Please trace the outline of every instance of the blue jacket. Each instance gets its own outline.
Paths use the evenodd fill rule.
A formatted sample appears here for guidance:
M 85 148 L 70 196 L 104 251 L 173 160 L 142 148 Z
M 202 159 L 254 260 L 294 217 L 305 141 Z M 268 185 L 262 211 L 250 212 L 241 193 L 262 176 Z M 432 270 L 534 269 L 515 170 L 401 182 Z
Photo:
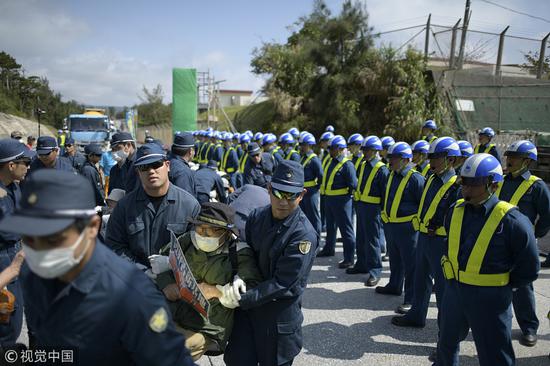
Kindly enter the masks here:
M 357 178 L 355 169 L 353 163 L 349 159 L 335 175 L 332 187 L 334 190 L 349 187 L 349 196 L 357 187 Z M 337 164 L 344 159 L 344 155 L 340 155 L 336 158 L 333 158 L 329 164 L 327 172 L 325 179 L 328 180 Z
M 196 197 L 196 191 L 195 172 L 191 170 L 191 169 L 188 163 L 180 157 L 171 153 L 169 156 L 170 166 L 169 179 L 171 183 L 184 190 L 191 194 L 192 196 Z
M 260 163 L 256 165 L 250 157 L 246 163 L 244 171 L 244 184 L 250 184 L 257 185 L 263 188 L 267 188 L 267 185 L 270 181 L 276 166 L 276 162 L 273 156 L 268 153 L 263 152 L 262 155 L 262 159 Z
M 109 189 L 109 194 L 113 189 L 118 188 L 124 190 L 127 194 L 132 191 L 141 186 L 140 182 L 138 178 L 138 174 L 135 169 L 134 165 L 135 159 L 135 153 L 130 157 L 128 157 L 126 161 L 121 166 L 117 164 L 112 167 L 110 172 Z
M 318 156 L 315 156 L 305 165 L 304 170 L 304 181 L 312 181 L 317 179 L 317 185 L 313 187 L 307 187 L 307 191 L 317 191 L 322 183 L 323 175 L 323 171 L 321 161 Z M 306 155 L 302 155 L 300 162 L 303 166 L 303 162 L 314 152 L 310 152 Z
M 292 160 L 298 162 L 300 161 L 300 157 L 299 153 L 295 151 L 290 156 L 289 160 Z M 290 152 L 295 148 L 291 147 L 288 147 L 284 152 L 284 159 L 286 159 L 286 158 Z
M 438 228 L 444 226 L 444 220 L 451 205 L 455 203 L 458 198 L 459 192 L 459 185 L 455 183 L 448 190 L 441 200 L 434 215 L 430 221 L 428 228 L 436 230 Z M 421 216 L 419 219 L 424 217 L 431 203 L 434 199 L 437 193 L 442 186 L 449 181 L 452 177 L 456 175 L 454 169 L 451 168 L 441 176 L 437 175 L 436 174 L 426 194 L 423 207 L 422 206 Z
M 97 240 L 92 256 L 82 271 L 71 283 L 67 284 L 55 279 L 51 280 L 42 279 L 30 271 L 26 264 L 22 268 L 20 280 L 25 298 L 33 300 L 25 303 L 26 320 L 36 339 L 36 348 L 54 347 L 58 349 L 74 349 L 75 364 L 84 366 L 93 365 L 195 365 L 184 345 L 184 337 L 176 331 L 171 318 L 170 311 L 163 296 L 146 276 L 134 265 L 118 257 Z M 159 327 L 153 330 L 151 324 L 157 314 Z
M 86 161 L 86 157 L 84 155 L 77 151 L 74 156 L 72 156 L 66 153 L 62 155 L 69 161 L 76 172 L 81 173 L 82 168 L 84 165 Z
M 69 160 L 63 157 L 57 157 L 56 163 L 54 169 L 71 172 L 76 173 L 75 169 L 74 169 Z M 33 173 L 33 172 L 37 170 L 46 168 L 44 165 L 37 156 L 31 161 L 31 162 L 28 173 L 26 174 L 29 175 Z
M 81 174 L 90 181 L 90 183 L 94 191 L 96 203 L 95 202 L 96 206 L 105 206 L 104 189 L 103 184 L 99 172 L 95 166 L 90 163 L 91 162 L 86 161 L 84 165 L 82 166 L 81 170 Z
M 221 176 L 214 170 L 203 165 L 200 169 L 195 172 L 196 190 L 198 194 L 205 194 L 209 196 L 211 191 L 215 190 L 217 194 L 218 201 L 222 203 L 226 203 L 227 199 L 227 195 L 225 190 Z
M 542 180 L 537 180 L 523 196 L 518 203 L 518 207 L 521 212 L 528 217 L 532 224 L 535 225 L 535 237 L 540 238 L 545 236 L 550 229 L 550 193 L 546 183 Z M 505 176 L 503 185 L 498 199 L 509 201 L 520 184 L 525 180 L 529 179 L 531 174 L 528 170 L 521 175 L 514 178 L 511 174 Z
M 397 214 L 398 217 L 408 216 L 417 213 L 421 198 L 425 181 L 424 177 L 416 171 L 414 171 L 407 184 L 404 190 Z M 394 174 L 389 192 L 387 206 L 387 214 L 390 214 L 389 209 L 390 211 L 399 184 L 412 167 L 410 163 L 408 166 L 401 170 L 401 172 Z M 385 199 L 385 189 L 382 198 L 382 209 Z
M 105 239 L 106 243 L 114 252 L 142 265 L 149 266 L 148 256 L 159 253 L 160 249 L 170 242 L 170 230 L 178 236 L 188 231 L 189 227 L 188 219 L 197 217 L 200 211 L 200 206 L 196 199 L 187 192 L 171 184 L 169 190 L 162 200 L 157 213 L 154 203 L 141 187 L 127 194 L 120 200 L 110 216 Z
M 480 270 L 481 274 L 489 274 L 510 272 L 510 285 L 515 288 L 524 286 L 532 282 L 537 278 L 540 267 L 537 245 L 530 222 L 517 208 L 513 208 L 505 215 L 490 242 Z M 490 213 L 499 200 L 496 196 L 492 195 L 485 203 L 478 207 L 462 203 L 465 207 L 458 257 L 458 261 L 460 270 L 465 270 L 467 262 L 476 241 Z M 449 232 L 454 205 L 445 219 L 445 229 Z
M 208 155 L 208 160 L 214 160 L 218 162 L 219 163 L 221 163 L 223 156 L 224 149 L 222 145 L 221 144 L 217 144 L 211 148 Z
M 21 197 L 21 191 L 18 184 L 14 182 L 6 187 L 0 180 L 0 220 L 7 216 L 12 214 L 19 205 Z M 4 249 L 9 246 L 13 245 L 20 241 L 21 238 L 19 234 L 10 233 L 6 232 L 0 232 L 0 249 Z
M 389 175 L 389 170 L 384 164 L 378 171 L 372 183 L 371 188 L 369 195 L 375 197 L 381 197 L 382 200 L 384 197 L 387 179 Z M 372 160 L 363 162 L 362 164 L 365 164 L 362 180 L 358 183 L 357 187 L 357 191 L 362 192 L 364 189 L 369 176 L 375 166 L 381 160 L 377 158 L 373 158 Z M 357 172 L 357 178 L 359 178 L 361 166 Z
M 239 230 L 239 236 L 241 240 L 246 240 L 246 234 L 245 229 L 246 221 L 250 213 L 257 208 L 263 207 L 270 204 L 270 199 L 269 194 L 266 189 L 253 185 L 247 184 L 230 194 L 228 198 L 228 203 L 235 211 L 235 225 Z

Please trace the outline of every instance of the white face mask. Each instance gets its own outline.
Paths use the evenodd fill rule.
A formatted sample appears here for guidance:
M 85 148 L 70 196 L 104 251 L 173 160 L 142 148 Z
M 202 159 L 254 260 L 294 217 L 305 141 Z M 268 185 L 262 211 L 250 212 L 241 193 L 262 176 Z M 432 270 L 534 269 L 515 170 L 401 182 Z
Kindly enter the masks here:
M 113 158 L 116 162 L 120 162 L 126 160 L 128 156 L 128 154 L 123 150 L 119 150 L 111 153 Z
M 59 248 L 47 250 L 36 250 L 23 243 L 23 248 L 25 255 L 25 259 L 31 271 L 40 277 L 47 279 L 52 279 L 63 275 L 81 262 L 87 250 L 90 240 L 78 258 L 74 258 L 74 253 L 76 249 L 85 237 L 86 230 L 83 231 L 73 245 L 69 247 Z
M 191 233 L 191 239 L 195 247 L 200 250 L 208 253 L 216 251 L 220 246 L 220 238 L 224 235 L 217 237 L 208 237 L 202 236 L 197 233 L 193 230 Z

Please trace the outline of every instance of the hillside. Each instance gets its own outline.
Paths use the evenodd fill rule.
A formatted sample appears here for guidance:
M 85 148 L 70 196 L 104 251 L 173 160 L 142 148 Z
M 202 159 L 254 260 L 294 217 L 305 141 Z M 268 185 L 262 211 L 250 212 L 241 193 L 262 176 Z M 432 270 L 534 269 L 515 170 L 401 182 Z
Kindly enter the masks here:
M 25 137 L 29 135 L 38 136 L 38 122 L 26 119 L 9 114 L 3 113 L 0 112 L 0 138 L 4 138 L 9 137 L 11 132 L 17 130 L 23 133 Z M 55 136 L 56 132 L 54 128 L 41 124 L 41 135 L 46 135 Z

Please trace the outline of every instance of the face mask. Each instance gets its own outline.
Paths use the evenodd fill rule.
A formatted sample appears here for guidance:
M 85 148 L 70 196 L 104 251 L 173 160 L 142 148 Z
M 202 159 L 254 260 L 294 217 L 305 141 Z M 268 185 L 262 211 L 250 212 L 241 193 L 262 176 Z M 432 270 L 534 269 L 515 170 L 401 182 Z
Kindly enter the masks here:
M 200 250 L 208 253 L 213 252 L 220 247 L 220 240 L 221 236 L 219 237 L 207 237 L 199 235 L 196 231 L 191 231 L 191 237 L 192 241 L 196 248 Z
M 69 247 L 59 248 L 48 250 L 35 250 L 23 243 L 23 247 L 25 254 L 25 259 L 28 264 L 31 271 L 40 277 L 47 279 L 52 279 L 63 275 L 80 263 L 86 252 L 89 244 L 89 241 L 86 246 L 78 258 L 74 258 L 74 252 L 85 236 L 86 229 L 84 230 L 73 245 Z
M 112 152 L 113 159 L 118 162 L 125 161 L 128 156 L 128 154 L 122 150 L 117 150 L 119 151 Z

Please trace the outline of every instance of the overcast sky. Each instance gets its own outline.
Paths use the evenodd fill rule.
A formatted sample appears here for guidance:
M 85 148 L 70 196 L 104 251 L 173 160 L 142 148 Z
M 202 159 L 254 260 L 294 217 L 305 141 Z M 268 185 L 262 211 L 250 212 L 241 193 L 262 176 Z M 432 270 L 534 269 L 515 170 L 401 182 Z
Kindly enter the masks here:
M 138 96 L 143 85 L 151 88 L 160 82 L 165 90 L 165 103 L 171 100 L 171 68 L 176 67 L 193 67 L 200 71 L 209 70 L 219 80 L 227 80 L 222 86 L 227 89 L 259 90 L 264 82 L 250 72 L 251 51 L 266 41 L 284 42 L 289 33 L 288 26 L 311 11 L 312 0 L 150 0 L 93 0 L 1 0 L 0 5 L 0 48 L 15 57 L 25 68 L 28 75 L 47 76 L 52 88 L 61 93 L 65 99 L 72 99 L 91 105 L 130 105 L 139 102 Z M 376 32 L 423 24 L 432 12 L 432 24 L 451 25 L 464 15 L 464 0 L 368 0 L 366 6 Z M 550 31 L 550 23 L 508 11 L 478 0 L 473 0 L 471 28 L 499 33 L 507 25 L 511 26 L 508 33 L 525 37 L 541 38 Z M 515 10 L 550 19 L 550 0 L 491 0 Z M 469 43 L 470 50 L 480 49 L 483 60 L 494 62 L 498 37 L 480 36 Z M 534 42 L 512 40 L 506 45 L 504 63 L 521 62 L 521 50 L 538 50 L 540 45 Z M 384 35 L 376 42 L 399 46 L 422 28 Z M 437 36 L 437 43 L 432 39 L 431 51 L 438 55 L 440 49 L 445 53 L 449 44 L 449 32 Z M 328 5 L 336 14 L 343 0 L 327 0 Z M 423 34 L 411 42 L 423 48 Z M 435 33 L 443 29 L 434 28 Z

